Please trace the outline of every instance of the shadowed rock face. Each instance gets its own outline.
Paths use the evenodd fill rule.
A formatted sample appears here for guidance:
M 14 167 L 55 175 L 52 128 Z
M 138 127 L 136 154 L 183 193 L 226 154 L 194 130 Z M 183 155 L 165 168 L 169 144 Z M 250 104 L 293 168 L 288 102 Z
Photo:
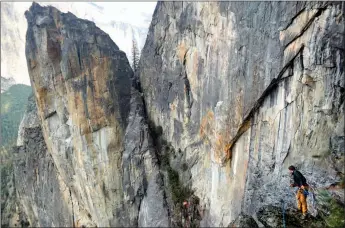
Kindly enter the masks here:
M 287 167 L 292 164 L 298 167 L 313 187 L 324 187 L 338 181 L 345 170 L 341 165 L 344 160 L 344 134 L 342 130 L 344 123 L 344 3 L 268 2 L 159 2 L 155 11 L 145 46 L 141 55 L 139 75 L 149 118 L 156 126 L 160 126 L 166 140 L 178 151 L 182 151 L 188 170 L 184 172 L 179 165 L 182 160 L 174 155 L 169 158 L 185 184 L 193 187 L 206 209 L 203 224 L 210 226 L 226 226 L 242 211 L 252 215 L 263 205 L 278 204 L 281 198 L 288 199 L 288 207 L 295 207 L 294 193 L 288 187 L 289 183 Z
M 27 108 L 20 126 L 17 145 L 14 152 L 14 164 L 15 183 L 20 212 L 20 220 L 18 223 L 28 224 L 31 226 L 42 226 L 46 227 L 53 226 L 65 226 L 68 224 L 73 224 L 73 220 L 71 203 L 71 199 L 68 187 L 62 179 L 57 170 L 51 155 L 48 151 L 44 140 L 40 122 L 37 112 L 34 96 L 31 96 L 28 101 Z
M 159 172 L 147 125 L 144 116 L 143 102 L 139 94 L 131 85 L 133 74 L 125 54 L 116 45 L 111 39 L 92 22 L 78 19 L 71 13 L 62 13 L 52 7 L 42 7 L 35 2 L 25 14 L 28 24 L 26 39 L 26 54 L 29 73 L 37 105 L 37 113 L 48 153 L 55 168 L 47 173 L 57 172 L 58 180 L 51 178 L 54 186 L 62 191 L 59 204 L 64 212 L 61 219 L 57 213 L 46 217 L 47 221 L 38 218 L 42 214 L 28 212 L 33 226 L 137 226 L 169 226 L 167 210 L 162 207 L 164 202 Z M 44 206 L 48 202 L 33 201 L 39 209 L 49 215 L 52 211 Z M 53 193 L 47 190 L 40 195 L 48 200 Z M 25 139 L 27 130 L 23 129 L 21 133 Z M 24 208 L 29 206 L 30 199 L 24 203 Z M 37 176 L 43 175 L 38 168 Z M 31 172 L 25 178 L 32 178 Z M 33 169 L 41 164 L 33 164 Z M 30 184 L 22 186 L 27 188 Z
M 283 210 L 283 208 L 281 207 L 267 206 L 262 208 L 258 210 L 257 216 L 258 220 L 265 226 L 263 227 L 272 228 L 277 227 L 281 228 L 286 227 L 311 227 L 316 228 L 327 227 L 320 217 L 313 218 L 312 216 L 308 216 L 303 220 L 299 217 L 302 215 L 292 208 Z M 284 212 L 284 217 L 283 215 Z
M 257 228 L 259 227 L 256 222 L 253 218 L 247 215 L 242 215 L 240 214 L 228 227 L 234 228 L 237 227 L 250 227 Z

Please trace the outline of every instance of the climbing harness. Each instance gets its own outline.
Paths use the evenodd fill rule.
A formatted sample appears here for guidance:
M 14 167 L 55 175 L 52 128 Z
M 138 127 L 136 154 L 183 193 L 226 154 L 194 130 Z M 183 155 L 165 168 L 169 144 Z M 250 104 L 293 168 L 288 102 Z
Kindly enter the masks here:
M 285 219 L 285 212 L 284 201 L 285 200 L 281 199 L 282 207 L 283 221 L 283 228 L 286 228 Z

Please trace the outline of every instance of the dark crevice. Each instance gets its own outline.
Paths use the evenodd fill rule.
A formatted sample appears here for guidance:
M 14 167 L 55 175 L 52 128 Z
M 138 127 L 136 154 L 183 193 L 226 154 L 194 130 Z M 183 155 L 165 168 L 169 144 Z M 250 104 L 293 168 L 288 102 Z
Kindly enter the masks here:
M 168 85 L 168 92 L 170 92 L 172 86 L 172 82 L 169 82 Z
M 56 110 L 53 111 L 49 113 L 45 116 L 45 120 L 51 117 L 56 114 L 57 114 Z
M 82 70 L 81 58 L 80 54 L 81 56 L 80 51 L 80 49 L 78 45 L 76 45 L 77 49 L 78 60 L 79 64 L 80 70 Z
M 186 64 L 186 59 L 188 51 L 188 50 L 184 53 L 183 60 L 183 66 L 185 70 Z
M 152 143 L 154 150 L 155 155 L 157 159 L 157 164 L 159 172 L 159 178 L 161 178 L 161 183 L 163 184 L 162 188 L 163 196 L 163 205 L 167 207 L 166 208 L 168 214 L 169 222 L 171 221 L 171 214 L 169 206 L 168 207 L 167 196 L 166 191 L 164 187 L 165 185 L 164 180 L 164 176 L 161 172 L 161 156 L 159 152 L 162 149 L 161 142 L 158 140 L 162 133 L 162 127 L 158 126 L 160 127 L 155 126 L 154 122 L 150 119 L 148 115 L 147 108 L 145 100 L 143 96 L 141 96 L 141 99 L 143 103 L 143 116 L 148 126 L 148 131 L 149 135 L 152 139 Z M 143 93 L 143 92 L 140 81 L 139 79 L 135 84 L 136 89 L 141 93 Z M 141 203 L 140 201 L 139 209 L 140 209 Z
M 136 196 L 139 197 L 138 208 L 138 215 L 134 225 L 136 226 L 134 227 L 138 227 L 139 225 L 139 214 L 140 212 L 143 199 L 146 194 L 148 184 L 146 176 L 145 169 L 144 170 L 142 176 L 143 174 L 143 184 L 139 187 L 137 191 Z
M 180 219 L 175 216 L 180 213 L 181 207 L 183 200 L 189 199 L 194 193 L 190 188 L 191 185 L 185 186 L 180 179 L 179 172 L 173 168 L 170 162 L 170 153 L 175 155 L 175 151 L 171 144 L 166 141 L 163 136 L 163 130 L 161 126 L 157 126 L 149 117 L 147 113 L 147 109 L 145 101 L 142 96 L 142 101 L 144 105 L 144 116 L 147 122 L 149 129 L 149 133 L 152 139 L 152 144 L 154 148 L 155 154 L 157 159 L 157 163 L 159 171 L 159 180 L 163 195 L 163 203 L 164 207 L 167 211 L 169 222 L 171 226 L 182 226 Z M 188 169 L 188 165 L 185 164 L 184 167 Z M 138 91 L 142 91 L 141 87 Z M 168 180 L 166 184 L 164 180 Z M 168 203 L 171 202 L 172 204 Z
M 191 109 L 193 104 L 193 100 L 191 92 L 190 84 L 187 76 L 184 77 L 185 90 L 185 94 L 187 105 L 187 114 L 186 112 L 187 118 L 190 118 L 191 114 Z
M 286 159 L 289 155 L 291 147 L 291 143 L 290 143 L 286 154 L 282 162 L 283 165 Z
M 239 129 L 234 137 L 230 142 L 227 149 L 227 155 L 228 153 L 227 159 L 231 158 L 231 152 L 232 148 L 236 142 L 240 137 L 248 128 L 252 118 L 256 112 L 261 106 L 266 97 L 277 87 L 279 83 L 287 78 L 291 77 L 294 74 L 289 74 L 289 76 L 283 77 L 284 73 L 289 69 L 290 69 L 293 64 L 295 59 L 302 54 L 304 49 L 304 45 L 303 44 L 297 53 L 283 68 L 279 73 L 277 77 L 273 79 L 266 89 L 264 90 L 262 94 L 259 98 L 254 104 L 249 113 L 247 114 L 239 128 Z
M 188 108 L 191 108 L 192 104 L 191 101 L 192 100 L 191 95 L 192 97 L 191 92 L 190 83 L 188 78 L 186 75 L 184 79 L 185 89 L 185 93 L 188 105 Z
M 285 26 L 286 27 L 282 29 L 282 31 L 286 30 L 289 26 L 293 24 L 294 20 L 303 12 L 305 11 L 305 8 L 303 8 L 298 12 L 297 13 L 295 16 L 291 18 L 290 22 Z
M 319 8 L 318 12 L 315 13 L 315 14 L 308 22 L 303 28 L 300 33 L 296 36 L 290 41 L 285 45 L 285 49 L 286 48 L 292 43 L 295 41 L 304 34 L 305 31 L 309 28 L 316 18 L 320 16 L 324 10 L 325 11 L 327 8 L 327 3 L 325 7 Z
M 75 223 L 74 208 L 72 196 L 70 188 L 69 190 L 71 203 L 72 209 L 72 218 L 73 228 L 75 227 Z
M 305 70 L 304 65 L 304 59 L 303 52 L 304 51 L 300 52 L 300 64 L 302 75 L 304 74 L 304 68 Z M 293 67 L 293 64 L 292 65 Z
M 185 95 L 187 103 L 187 109 L 188 107 L 187 113 L 187 117 L 190 118 L 191 114 L 190 108 L 191 110 L 193 103 L 193 98 L 191 93 L 191 89 L 189 80 L 187 76 L 186 69 L 186 59 L 188 51 L 186 51 L 183 58 L 183 70 L 182 74 L 185 76 L 183 76 L 185 88 Z

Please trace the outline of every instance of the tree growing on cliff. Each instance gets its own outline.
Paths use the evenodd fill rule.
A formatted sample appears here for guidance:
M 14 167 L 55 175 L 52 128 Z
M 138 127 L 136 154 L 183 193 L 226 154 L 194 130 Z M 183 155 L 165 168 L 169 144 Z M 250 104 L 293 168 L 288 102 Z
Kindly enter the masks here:
M 134 72 L 136 72 L 138 68 L 139 61 L 140 55 L 139 57 L 139 52 L 137 42 L 135 38 L 133 36 L 132 43 L 132 67 Z

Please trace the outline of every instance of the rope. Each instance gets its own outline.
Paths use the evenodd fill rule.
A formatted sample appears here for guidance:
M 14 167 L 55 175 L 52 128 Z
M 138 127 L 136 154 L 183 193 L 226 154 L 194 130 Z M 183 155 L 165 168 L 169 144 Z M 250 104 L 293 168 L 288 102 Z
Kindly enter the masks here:
M 309 190 L 310 190 L 309 192 L 310 198 L 312 202 L 312 206 L 315 211 L 316 215 L 318 212 L 316 206 L 316 201 L 315 192 L 315 188 L 310 185 L 309 186 Z
M 285 217 L 285 212 L 284 201 L 285 200 L 281 199 L 282 206 L 283 220 L 283 228 L 286 228 Z

